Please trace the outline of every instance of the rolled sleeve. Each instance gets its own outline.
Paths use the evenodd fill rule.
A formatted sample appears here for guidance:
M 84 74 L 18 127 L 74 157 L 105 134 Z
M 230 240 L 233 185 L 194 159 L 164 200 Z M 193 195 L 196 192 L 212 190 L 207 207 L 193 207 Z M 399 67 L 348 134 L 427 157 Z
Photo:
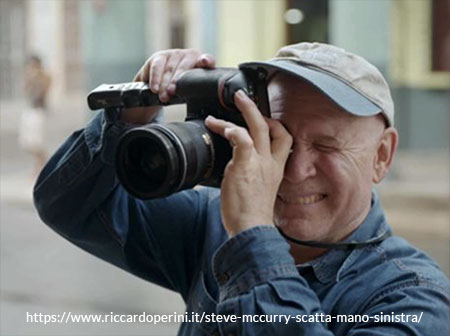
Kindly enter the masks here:
M 101 159 L 103 163 L 112 166 L 114 165 L 114 160 L 116 147 L 122 134 L 134 126 L 137 126 L 122 122 L 119 118 L 120 114 L 120 108 L 110 108 L 99 114 L 86 126 L 84 134 L 86 143 L 91 157 L 92 157 L 101 150 Z
M 298 276 L 294 261 L 289 252 L 289 246 L 274 227 L 268 226 L 259 226 L 240 233 L 227 241 L 219 248 L 213 257 L 213 268 L 215 277 L 220 287 L 220 300 L 225 300 L 249 291 L 257 285 L 277 278 Z

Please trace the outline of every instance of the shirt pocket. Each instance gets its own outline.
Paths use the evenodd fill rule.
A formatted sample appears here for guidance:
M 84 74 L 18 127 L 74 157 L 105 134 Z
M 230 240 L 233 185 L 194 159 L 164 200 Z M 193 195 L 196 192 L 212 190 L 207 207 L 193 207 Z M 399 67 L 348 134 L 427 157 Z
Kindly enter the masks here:
M 211 321 L 212 314 L 216 314 L 217 306 L 217 302 L 210 294 L 206 288 L 205 281 L 204 277 L 206 277 L 202 271 L 199 276 L 199 280 L 197 281 L 195 290 L 190 300 L 191 304 L 189 305 L 188 310 L 195 314 L 197 321 L 196 325 L 204 334 L 209 335 L 220 335 L 219 328 L 217 323 Z

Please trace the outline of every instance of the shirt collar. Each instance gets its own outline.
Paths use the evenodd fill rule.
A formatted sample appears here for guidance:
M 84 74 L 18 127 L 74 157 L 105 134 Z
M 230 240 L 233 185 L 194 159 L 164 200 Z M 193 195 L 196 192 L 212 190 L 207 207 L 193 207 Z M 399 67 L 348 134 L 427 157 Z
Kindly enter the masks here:
M 339 281 L 339 276 L 343 269 L 349 266 L 363 248 L 354 248 L 356 249 L 345 250 L 331 249 L 325 254 L 309 262 L 297 266 L 301 269 L 309 266 L 312 267 L 314 273 L 317 279 L 322 283 L 326 283 L 332 280 Z M 390 229 L 386 221 L 384 213 L 381 207 L 379 198 L 375 190 L 373 190 L 372 195 L 371 208 L 367 216 L 358 228 L 342 242 L 363 242 L 370 239 L 378 238 L 390 231 Z

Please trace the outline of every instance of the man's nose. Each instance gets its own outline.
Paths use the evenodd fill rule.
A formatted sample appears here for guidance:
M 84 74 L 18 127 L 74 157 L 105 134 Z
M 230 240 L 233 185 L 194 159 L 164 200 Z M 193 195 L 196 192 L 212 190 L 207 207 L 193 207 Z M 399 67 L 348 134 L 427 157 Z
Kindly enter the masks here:
M 303 182 L 309 178 L 316 175 L 316 162 L 315 154 L 312 149 L 308 148 L 303 145 L 294 146 L 288 159 L 285 167 L 284 174 L 284 180 L 289 182 L 298 184 Z

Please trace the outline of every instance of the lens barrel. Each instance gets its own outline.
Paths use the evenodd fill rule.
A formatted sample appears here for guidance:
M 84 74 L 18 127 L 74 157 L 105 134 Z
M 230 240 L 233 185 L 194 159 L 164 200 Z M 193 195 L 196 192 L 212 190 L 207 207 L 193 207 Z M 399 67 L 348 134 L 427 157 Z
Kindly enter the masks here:
M 116 170 L 119 181 L 130 194 L 141 199 L 148 199 L 164 197 L 181 190 L 190 188 L 207 179 L 212 173 L 214 165 L 214 147 L 212 139 L 213 135 L 207 129 L 202 120 L 195 120 L 186 122 L 178 122 L 166 124 L 151 124 L 129 130 L 120 138 L 116 151 Z

